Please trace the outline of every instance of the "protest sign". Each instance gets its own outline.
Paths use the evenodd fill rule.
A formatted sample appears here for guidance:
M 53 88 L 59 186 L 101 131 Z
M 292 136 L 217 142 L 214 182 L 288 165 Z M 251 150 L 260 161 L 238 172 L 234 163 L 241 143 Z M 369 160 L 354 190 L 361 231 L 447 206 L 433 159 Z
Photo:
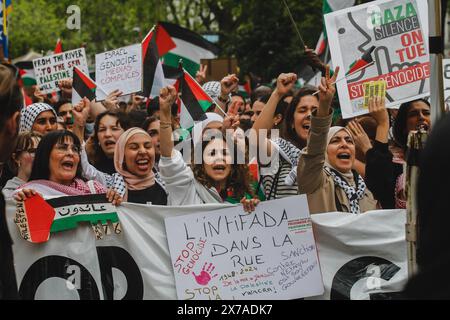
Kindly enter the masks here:
M 248 215 L 239 207 L 181 217 L 166 218 L 166 227 L 177 289 L 178 299 L 183 300 L 190 299 L 201 300 L 205 297 L 196 293 L 207 289 L 223 299 L 232 300 L 265 299 L 291 299 L 320 295 L 324 292 L 306 196 L 302 195 L 259 204 L 254 213 Z
M 333 65 L 344 69 L 336 84 L 338 91 L 343 118 L 349 118 L 369 112 L 364 106 L 364 83 L 382 79 L 386 81 L 386 107 L 397 107 L 402 103 L 429 95 L 430 66 L 428 48 L 428 27 L 427 4 L 425 0 L 381 0 L 341 10 L 325 15 L 325 19 Z M 344 78 L 344 74 L 354 66 L 354 61 L 359 59 L 361 55 L 367 52 L 374 45 L 374 49 L 367 58 L 373 59 L 373 64 L 348 75 Z
M 87 74 L 89 74 L 85 50 L 84 48 L 74 49 L 76 50 L 67 51 L 62 53 L 32 60 L 37 84 L 40 88 L 42 92 L 46 94 L 59 91 L 58 82 L 64 79 L 72 78 L 73 74 L 73 67 L 77 67 Z
M 49 241 L 41 244 L 35 244 L 24 240 L 14 222 L 16 207 L 14 201 L 7 201 L 6 211 L 8 226 L 14 244 L 13 249 L 19 292 L 22 299 L 49 300 L 110 300 L 131 299 L 136 300 L 177 299 L 175 280 L 164 224 L 165 218 L 199 214 L 233 207 L 229 205 L 217 204 L 180 207 L 169 207 L 149 206 L 126 203 L 116 208 L 122 229 L 120 235 L 113 233 L 98 241 L 89 223 L 80 223 L 76 229 L 52 234 Z M 405 231 L 404 225 L 406 214 L 405 210 L 381 210 L 358 215 L 339 213 L 316 214 L 312 217 L 325 289 L 324 295 L 307 299 L 381 299 L 394 297 L 407 280 L 407 266 Z M 193 292 L 198 298 L 207 299 L 223 298 L 207 286 Z M 243 290 L 249 283 L 241 283 Z M 278 292 L 271 298 L 276 299 Z M 192 293 L 187 298 L 192 298 Z
M 98 54 L 96 56 L 96 82 L 104 91 L 97 91 L 97 100 L 100 101 L 105 100 L 106 96 L 104 92 L 109 93 L 118 89 L 125 95 L 142 91 L 142 67 L 142 47 L 140 43 L 133 45 Z
M 444 87 L 444 98 L 447 110 L 450 110 L 450 59 L 443 59 L 443 67 Z

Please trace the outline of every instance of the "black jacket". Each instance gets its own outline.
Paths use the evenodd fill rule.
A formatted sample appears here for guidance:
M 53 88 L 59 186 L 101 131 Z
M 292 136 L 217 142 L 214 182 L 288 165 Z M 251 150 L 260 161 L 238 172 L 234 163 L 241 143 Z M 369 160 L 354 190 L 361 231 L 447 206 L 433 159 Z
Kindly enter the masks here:
M 395 209 L 395 189 L 397 178 L 402 174 L 403 170 L 402 165 L 393 163 L 393 156 L 388 147 L 388 144 L 375 141 L 372 149 L 369 150 L 366 155 L 366 172 L 365 181 L 367 186 L 374 196 L 380 203 L 383 209 Z

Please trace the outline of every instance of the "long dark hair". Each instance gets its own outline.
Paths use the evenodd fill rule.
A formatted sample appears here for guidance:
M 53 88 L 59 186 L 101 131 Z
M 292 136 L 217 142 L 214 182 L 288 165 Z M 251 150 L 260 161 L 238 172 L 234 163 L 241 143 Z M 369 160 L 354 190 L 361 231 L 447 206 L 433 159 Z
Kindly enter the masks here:
M 23 97 L 19 86 L 17 80 L 20 76 L 19 75 L 18 70 L 15 66 L 7 64 L 0 64 L 0 127 L 3 127 L 3 124 L 12 116 L 17 112 L 21 110 L 23 106 Z
M 119 124 L 121 128 L 126 132 L 130 127 L 129 119 L 126 113 L 120 111 L 110 110 L 102 113 L 98 115 L 95 121 L 94 126 L 94 133 L 92 137 L 93 141 L 93 151 L 94 151 L 92 160 L 94 165 L 97 165 L 106 161 L 108 161 L 108 159 L 104 152 L 99 143 L 98 136 L 100 121 L 106 116 L 111 116 L 117 118 L 116 124 Z
M 285 115 L 283 120 L 284 124 L 282 133 L 282 137 L 290 142 L 300 149 L 304 148 L 306 145 L 306 141 L 302 141 L 298 136 L 293 126 L 294 120 L 294 116 L 297 106 L 302 98 L 306 96 L 312 96 L 317 91 L 311 87 L 306 87 L 300 89 L 294 97 L 286 110 Z
M 396 143 L 405 150 L 407 145 L 407 140 L 409 132 L 406 132 L 407 124 L 408 112 L 414 102 L 422 102 L 430 107 L 430 103 L 424 99 L 418 99 L 416 100 L 410 101 L 402 104 L 399 109 L 398 113 L 393 126 L 393 132 L 394 138 Z
M 231 167 L 231 172 L 227 179 L 225 188 L 222 192 L 227 192 L 228 190 L 232 190 L 233 195 L 238 201 L 247 194 L 253 196 L 253 192 L 250 186 L 250 174 L 248 165 L 244 164 L 233 164 Z M 206 187 L 210 188 L 214 186 L 214 181 L 207 175 L 203 164 L 196 164 L 192 160 L 192 169 L 196 180 Z M 230 149 L 233 148 L 234 152 L 232 156 L 233 162 L 238 158 L 238 152 L 240 152 L 236 143 L 233 143 L 234 146 L 230 146 L 224 136 L 222 136 L 223 141 L 226 142 Z M 211 137 L 211 141 L 203 140 L 201 143 L 202 156 L 208 144 L 212 141 L 217 138 Z M 248 163 L 248 158 L 246 154 L 245 159 L 245 163 Z M 194 153 L 195 147 L 193 150 L 193 155 Z
M 33 164 L 31 175 L 29 181 L 38 180 L 49 180 L 50 174 L 50 155 L 54 147 L 58 143 L 64 143 L 67 137 L 71 139 L 74 145 L 81 149 L 81 145 L 80 141 L 77 136 L 70 131 L 64 130 L 59 131 L 54 131 L 47 134 L 43 137 L 38 146 Z M 75 178 L 83 179 L 81 171 L 81 163 L 79 163 L 77 169 Z

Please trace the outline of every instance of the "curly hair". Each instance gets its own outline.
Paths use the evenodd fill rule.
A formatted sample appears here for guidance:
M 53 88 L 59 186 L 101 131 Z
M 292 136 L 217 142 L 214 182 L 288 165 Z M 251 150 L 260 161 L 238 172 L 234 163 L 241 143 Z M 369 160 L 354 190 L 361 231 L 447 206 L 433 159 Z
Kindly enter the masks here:
M 128 117 L 126 113 L 120 111 L 114 110 L 108 110 L 98 115 L 95 121 L 94 128 L 94 133 L 91 138 L 93 143 L 91 144 L 92 150 L 90 150 L 90 159 L 95 166 L 103 161 L 107 160 L 107 157 L 99 144 L 98 135 L 99 128 L 100 126 L 100 122 L 105 116 L 109 116 L 117 118 L 116 124 L 119 124 L 121 128 L 125 131 L 129 129 L 130 125 Z
M 253 197 L 254 193 L 250 186 L 250 172 L 247 164 L 237 164 L 231 166 L 231 172 L 227 179 L 225 188 L 221 193 L 221 195 L 224 199 L 227 195 L 228 191 L 232 191 L 233 197 L 239 200 L 248 194 Z M 209 188 L 214 187 L 215 183 L 207 174 L 205 169 L 204 164 L 192 164 L 191 166 L 196 180 L 203 185 Z M 231 147 L 223 136 L 222 139 L 228 146 L 234 150 L 233 159 L 238 159 L 238 152 L 239 152 L 237 144 L 234 141 Z M 201 146 L 202 154 L 209 143 L 213 141 L 215 137 L 212 137 L 210 141 L 202 141 Z M 248 157 L 246 151 L 245 163 L 248 163 Z M 192 156 L 193 158 L 194 151 L 193 150 Z

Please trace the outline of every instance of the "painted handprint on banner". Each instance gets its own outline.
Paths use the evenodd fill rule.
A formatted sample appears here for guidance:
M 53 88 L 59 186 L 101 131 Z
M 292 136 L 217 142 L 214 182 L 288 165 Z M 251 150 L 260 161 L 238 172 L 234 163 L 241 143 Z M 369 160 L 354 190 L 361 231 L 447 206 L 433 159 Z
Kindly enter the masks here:
M 192 274 L 194 275 L 196 282 L 200 285 L 204 286 L 208 285 L 210 281 L 218 275 L 219 274 L 212 275 L 215 268 L 212 263 L 209 263 L 205 262 L 204 267 L 203 265 L 202 272 L 198 275 L 196 275 L 193 271 Z

